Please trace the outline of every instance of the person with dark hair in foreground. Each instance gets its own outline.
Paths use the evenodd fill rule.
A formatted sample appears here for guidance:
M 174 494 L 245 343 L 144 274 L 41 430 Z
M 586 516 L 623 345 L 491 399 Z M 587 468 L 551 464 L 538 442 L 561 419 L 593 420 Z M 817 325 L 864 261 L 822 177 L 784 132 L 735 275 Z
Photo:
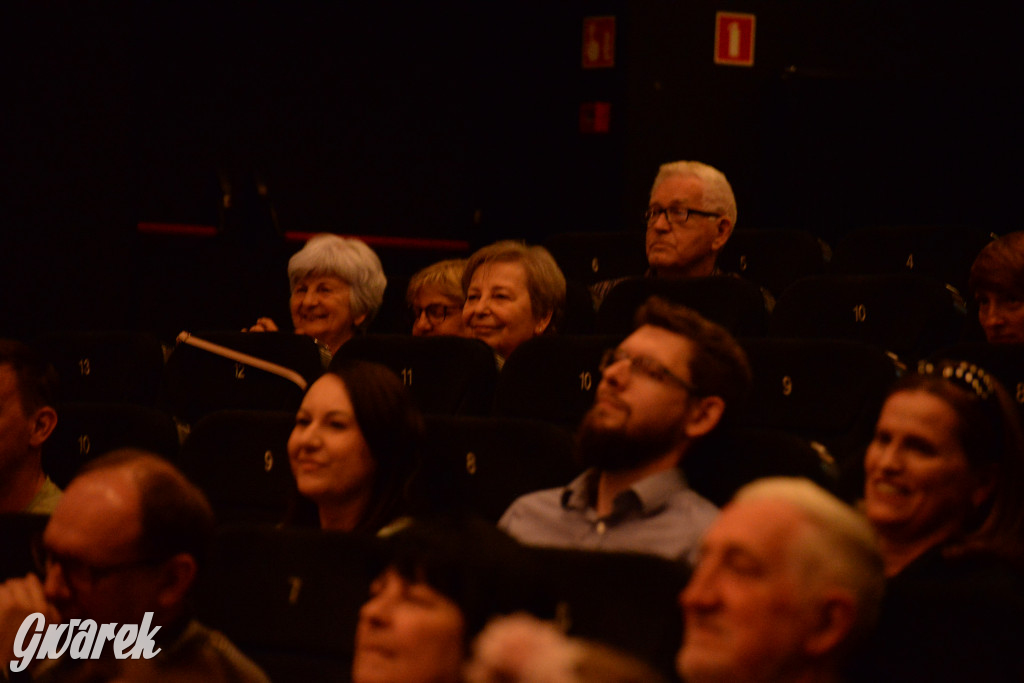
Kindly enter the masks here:
M 422 418 L 403 382 L 387 367 L 371 362 L 339 358 L 332 362 L 329 370 L 310 386 L 296 415 L 296 423 L 288 442 L 289 457 L 299 496 L 295 500 L 286 522 L 314 524 L 325 530 L 352 531 L 375 533 L 402 515 L 410 512 L 413 479 L 418 467 L 419 450 L 424 428 Z
M 588 469 L 568 486 L 528 494 L 517 499 L 499 520 L 499 526 L 524 543 L 545 546 L 652 553 L 671 559 L 693 560 L 698 540 L 719 512 L 714 505 L 689 488 L 679 465 L 695 443 L 713 433 L 748 392 L 752 378 L 744 351 L 724 328 L 677 304 L 653 296 L 636 314 L 637 329 L 615 349 L 606 352 L 594 405 L 585 416 L 577 434 L 578 455 Z
M 472 518 L 454 517 L 412 521 L 385 538 L 380 561 L 381 568 L 370 588 L 370 597 L 361 609 L 356 633 L 352 683 L 459 683 L 472 640 L 492 617 L 522 611 L 542 617 L 553 616 L 553 603 L 542 588 L 538 572 L 521 546 L 486 522 Z
M 154 658 L 116 659 L 114 643 L 108 642 L 98 659 L 72 658 L 69 650 L 60 659 L 33 659 L 28 680 L 57 682 L 80 681 L 195 681 L 263 683 L 269 679 L 222 635 L 192 619 L 188 598 L 206 554 L 213 528 L 213 514 L 203 494 L 172 465 L 154 454 L 122 449 L 91 462 L 72 480 L 46 527 L 38 551 L 40 578 L 33 574 L 0 584 L 0 651 L 5 667 L 13 660 L 17 632 L 28 615 L 41 612 L 47 623 L 86 627 L 87 620 L 101 624 L 158 626 L 152 640 L 159 651 Z

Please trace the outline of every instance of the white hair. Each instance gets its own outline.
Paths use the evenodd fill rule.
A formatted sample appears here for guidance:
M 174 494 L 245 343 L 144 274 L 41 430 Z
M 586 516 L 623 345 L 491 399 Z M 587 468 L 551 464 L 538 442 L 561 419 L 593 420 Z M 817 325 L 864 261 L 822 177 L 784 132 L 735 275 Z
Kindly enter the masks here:
M 876 621 L 884 587 L 884 567 L 875 532 L 869 522 L 861 513 L 807 479 L 794 477 L 770 477 L 757 480 L 742 487 L 734 496 L 733 502 L 761 500 L 780 500 L 795 506 L 807 520 L 809 533 L 804 535 L 798 549 L 808 584 L 837 585 L 851 591 L 857 602 L 857 619 L 851 634 L 851 641 L 856 642 L 868 633 Z
M 300 281 L 310 276 L 334 276 L 343 280 L 350 286 L 350 305 L 353 317 L 366 316 L 360 327 L 365 328 L 372 320 L 382 304 L 387 281 L 379 258 L 371 248 L 358 239 L 347 239 L 334 234 L 323 233 L 312 237 L 305 246 L 291 257 L 288 264 L 289 283 L 293 291 Z
M 735 227 L 737 216 L 737 207 L 733 191 L 730 184 L 723 173 L 712 166 L 696 161 L 677 161 L 662 164 L 652 186 L 651 193 L 655 191 L 660 184 L 670 177 L 677 176 L 698 178 L 703 185 L 703 198 L 707 205 L 701 208 L 718 212 L 730 219 L 731 224 Z

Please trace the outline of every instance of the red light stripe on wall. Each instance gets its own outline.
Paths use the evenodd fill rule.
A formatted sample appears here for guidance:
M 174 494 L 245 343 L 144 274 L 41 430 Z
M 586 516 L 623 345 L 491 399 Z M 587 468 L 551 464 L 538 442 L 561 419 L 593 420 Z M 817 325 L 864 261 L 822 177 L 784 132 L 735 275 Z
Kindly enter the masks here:
M 415 250 L 458 251 L 468 251 L 470 247 L 468 240 L 457 240 L 388 236 L 350 235 L 340 235 L 344 237 L 359 239 L 371 246 Z M 140 222 L 136 225 L 140 233 L 212 237 L 217 234 L 217 228 L 211 226 L 180 224 Z M 319 233 L 290 231 L 283 235 L 287 241 L 304 242 Z
M 138 232 L 153 234 L 160 234 L 202 236 L 212 237 L 216 235 L 217 229 L 212 226 L 181 224 L 157 223 L 151 223 L 141 222 L 137 224 Z

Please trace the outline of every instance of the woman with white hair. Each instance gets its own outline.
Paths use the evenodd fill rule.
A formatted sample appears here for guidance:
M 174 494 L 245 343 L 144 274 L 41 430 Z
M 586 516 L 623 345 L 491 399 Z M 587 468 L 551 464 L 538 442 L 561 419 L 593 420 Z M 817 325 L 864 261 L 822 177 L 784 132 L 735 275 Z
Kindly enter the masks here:
M 331 234 L 319 234 L 310 239 L 303 248 L 291 257 L 288 266 L 288 274 L 291 288 L 290 309 L 295 332 L 312 337 L 333 355 L 344 343 L 358 332 L 366 329 L 382 304 L 386 281 L 379 258 L 364 242 Z M 268 317 L 262 317 L 247 331 L 279 331 L 276 323 Z

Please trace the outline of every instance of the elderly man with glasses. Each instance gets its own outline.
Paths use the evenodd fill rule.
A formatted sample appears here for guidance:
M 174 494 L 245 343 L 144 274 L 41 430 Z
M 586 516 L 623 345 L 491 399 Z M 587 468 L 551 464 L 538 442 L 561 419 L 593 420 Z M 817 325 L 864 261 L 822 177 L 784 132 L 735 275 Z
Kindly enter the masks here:
M 661 165 L 652 187 L 648 208 L 644 215 L 646 227 L 645 249 L 649 268 L 645 277 L 670 278 L 701 277 L 726 274 L 717 267 L 717 256 L 732 234 L 737 218 L 737 206 L 731 185 L 721 171 L 709 165 L 696 161 L 677 161 Z M 599 307 L 607 294 L 615 285 L 627 278 L 617 278 L 594 283 L 590 288 L 595 305 Z M 765 290 L 767 307 L 775 305 Z
M 714 505 L 689 488 L 679 465 L 697 442 L 719 428 L 730 404 L 741 401 L 750 388 L 751 374 L 744 351 L 726 330 L 684 307 L 653 297 L 637 312 L 637 328 L 616 349 L 606 354 L 595 402 L 582 421 L 577 436 L 577 451 L 586 471 L 567 486 L 528 494 L 517 499 L 501 518 L 499 526 L 526 544 L 557 547 L 646 553 L 692 562 L 698 541 L 719 512 Z

